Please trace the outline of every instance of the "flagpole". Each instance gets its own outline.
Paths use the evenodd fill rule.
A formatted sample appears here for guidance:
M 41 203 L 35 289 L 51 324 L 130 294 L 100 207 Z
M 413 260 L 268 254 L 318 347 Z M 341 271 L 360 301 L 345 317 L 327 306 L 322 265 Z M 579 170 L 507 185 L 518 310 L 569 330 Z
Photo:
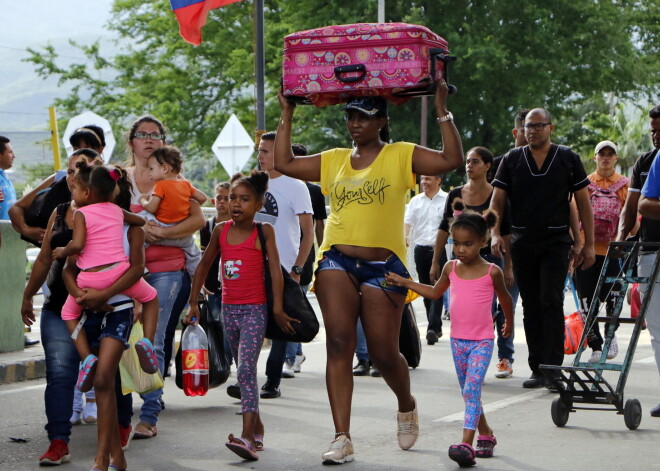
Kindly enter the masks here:
M 256 45 L 255 49 L 256 55 L 255 61 L 256 83 L 256 115 L 257 143 L 259 138 L 265 129 L 265 47 L 264 24 L 264 0 L 255 0 L 256 32 Z

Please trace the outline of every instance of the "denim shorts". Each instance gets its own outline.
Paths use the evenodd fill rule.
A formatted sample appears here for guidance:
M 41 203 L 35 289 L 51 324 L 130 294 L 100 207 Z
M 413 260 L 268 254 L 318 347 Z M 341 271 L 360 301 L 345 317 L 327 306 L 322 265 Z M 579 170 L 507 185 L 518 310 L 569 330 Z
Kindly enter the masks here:
M 101 340 L 105 337 L 113 338 L 124 344 L 124 348 L 128 350 L 129 346 L 128 341 L 133 323 L 133 302 L 128 300 L 110 304 L 116 307 L 115 311 L 106 313 L 98 313 L 86 311 L 87 316 L 84 326 L 90 347 L 99 347 Z
M 410 278 L 410 275 L 405 266 L 397 256 L 393 254 L 385 261 L 369 261 L 345 255 L 333 247 L 324 253 L 322 259 L 319 261 L 317 271 L 330 270 L 339 270 L 344 271 L 354 276 L 357 280 L 359 285 L 363 284 L 388 291 L 406 295 L 408 290 L 404 287 L 394 286 L 390 285 L 385 279 L 386 272 L 393 272 L 405 278 Z

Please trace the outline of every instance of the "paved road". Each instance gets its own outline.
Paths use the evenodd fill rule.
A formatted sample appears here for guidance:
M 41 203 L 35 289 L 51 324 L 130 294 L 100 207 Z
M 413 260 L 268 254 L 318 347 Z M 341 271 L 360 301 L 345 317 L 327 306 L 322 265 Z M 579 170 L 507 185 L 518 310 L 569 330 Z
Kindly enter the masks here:
M 567 426 L 561 429 L 553 424 L 550 415 L 550 403 L 554 396 L 545 390 L 523 390 L 520 385 L 529 374 L 521 319 L 517 318 L 516 334 L 517 362 L 514 366 L 514 378 L 503 380 L 494 378 L 495 360 L 491 365 L 483 397 L 486 412 L 499 440 L 494 459 L 478 461 L 478 468 L 493 470 L 589 470 L 660 469 L 660 420 L 649 417 L 649 409 L 660 401 L 660 389 L 647 331 L 643 333 L 626 390 L 627 396 L 639 398 L 643 408 L 643 419 L 638 431 L 628 431 L 622 417 L 613 412 L 578 411 L 570 416 Z M 283 380 L 281 399 L 262 401 L 261 408 L 266 429 L 265 449 L 257 463 L 240 462 L 223 444 L 228 433 L 240 433 L 239 404 L 227 396 L 223 387 L 211 391 L 205 398 L 188 398 L 168 379 L 165 390 L 166 409 L 161 416 L 158 436 L 152 440 L 133 441 L 127 453 L 129 469 L 146 471 L 251 469 L 262 470 L 295 470 L 326 469 L 320 463 L 320 456 L 334 433 L 324 383 L 325 344 L 322 334 L 304 349 L 308 358 L 297 378 Z M 343 466 L 349 470 L 378 470 L 459 469 L 447 456 L 447 448 L 460 440 L 463 411 L 447 338 L 432 346 L 424 345 L 421 366 L 411 372 L 413 390 L 419 404 L 421 435 L 413 450 L 403 451 L 397 448 L 395 433 L 395 399 L 381 378 L 356 378 L 352 429 L 357 461 Z M 0 386 L 0 470 L 18 471 L 36 469 L 37 458 L 47 447 L 43 408 L 44 380 Z M 92 425 L 74 426 L 71 443 L 72 461 L 61 469 L 88 470 L 93 458 L 96 438 L 96 427 Z M 622 326 L 619 334 L 621 350 L 625 349 L 630 326 Z M 8 437 L 31 438 L 27 444 L 10 443 Z M 259 371 L 264 372 L 267 353 L 264 349 L 259 364 Z M 421 305 L 416 301 L 417 313 L 422 313 Z

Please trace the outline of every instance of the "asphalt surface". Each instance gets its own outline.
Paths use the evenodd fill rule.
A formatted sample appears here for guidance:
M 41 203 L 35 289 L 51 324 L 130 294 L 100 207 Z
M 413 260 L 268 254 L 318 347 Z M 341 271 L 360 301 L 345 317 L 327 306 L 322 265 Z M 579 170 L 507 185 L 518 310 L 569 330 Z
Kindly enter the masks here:
M 660 469 L 660 419 L 650 417 L 648 410 L 660 401 L 660 388 L 648 333 L 643 331 L 625 391 L 626 398 L 638 398 L 642 405 L 642 423 L 636 431 L 627 430 L 622 415 L 607 411 L 579 411 L 571 413 L 566 426 L 560 429 L 552 423 L 550 412 L 551 402 L 556 396 L 545 389 L 524 390 L 520 383 L 529 376 L 521 315 L 516 318 L 516 361 L 512 379 L 494 378 L 496 359 L 491 362 L 482 398 L 486 414 L 498 440 L 493 459 L 478 460 L 477 468 L 492 470 L 597 470 Z M 324 379 L 325 357 L 324 334 L 322 330 L 318 338 L 303 348 L 307 357 L 300 374 L 293 379 L 282 379 L 282 398 L 261 401 L 261 411 L 266 430 L 265 447 L 258 462 L 243 462 L 224 446 L 228 433 L 239 434 L 241 429 L 240 404 L 226 394 L 224 386 L 210 391 L 207 396 L 190 398 L 177 389 L 172 378 L 166 381 L 164 398 L 166 405 L 158 424 L 158 436 L 149 440 L 132 441 L 126 455 L 130 469 L 147 471 L 251 469 L 262 470 L 296 470 L 325 469 L 320 458 L 334 434 Z M 421 431 L 417 445 L 407 452 L 397 447 L 395 428 L 396 400 L 381 378 L 356 377 L 351 426 L 356 460 L 342 467 L 352 470 L 382 470 L 459 469 L 447 456 L 448 446 L 460 442 L 464 407 L 458 388 L 447 335 L 434 346 L 424 344 L 420 367 L 411 371 L 412 388 L 418 404 Z M 37 380 L 0 386 L 0 470 L 20 471 L 38 469 L 37 458 L 48 448 L 43 400 L 45 380 Z M 87 470 L 92 466 L 96 442 L 96 425 L 78 425 L 73 428 L 70 446 L 72 461 L 60 469 Z M 620 361 L 626 348 L 631 326 L 624 325 L 619 329 Z M 267 350 L 263 350 L 259 362 L 259 382 L 263 383 Z M 419 299 L 415 304 L 422 334 L 426 331 Z M 140 399 L 136 396 L 134 426 L 138 420 Z M 28 439 L 27 443 L 11 442 L 9 437 Z M 564 364 L 570 364 L 573 356 L 567 356 Z M 227 384 L 236 381 L 233 373 Z

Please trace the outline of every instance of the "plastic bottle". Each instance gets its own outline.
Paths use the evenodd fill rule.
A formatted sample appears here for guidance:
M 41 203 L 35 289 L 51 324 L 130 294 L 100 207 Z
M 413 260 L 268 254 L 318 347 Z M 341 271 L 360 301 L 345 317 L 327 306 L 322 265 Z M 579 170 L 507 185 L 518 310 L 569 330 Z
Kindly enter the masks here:
M 208 340 L 205 332 L 199 324 L 192 324 L 187 327 L 182 336 L 182 355 L 183 389 L 186 396 L 204 396 L 208 393 L 209 379 Z M 193 318 L 193 322 L 197 319 Z

